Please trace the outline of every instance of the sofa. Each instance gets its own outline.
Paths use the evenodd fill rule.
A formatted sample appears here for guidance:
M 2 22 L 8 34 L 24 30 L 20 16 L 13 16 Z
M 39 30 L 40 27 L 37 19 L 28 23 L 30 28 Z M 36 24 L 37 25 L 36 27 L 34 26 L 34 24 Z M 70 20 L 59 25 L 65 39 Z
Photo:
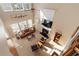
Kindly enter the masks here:
M 32 27 L 21 31 L 16 34 L 16 38 L 18 39 L 22 39 L 30 35 L 35 32 L 35 27 Z

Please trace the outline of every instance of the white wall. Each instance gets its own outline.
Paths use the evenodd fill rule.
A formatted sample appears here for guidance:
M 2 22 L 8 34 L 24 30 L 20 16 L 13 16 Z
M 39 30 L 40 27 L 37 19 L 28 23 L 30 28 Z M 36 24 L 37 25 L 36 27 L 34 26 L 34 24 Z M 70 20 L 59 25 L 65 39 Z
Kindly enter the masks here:
M 46 9 L 50 9 L 55 10 L 55 13 L 53 23 L 52 29 L 50 37 L 51 37 L 51 40 L 53 40 L 53 37 L 56 31 L 59 32 L 63 33 L 62 34 L 62 36 L 59 42 L 60 43 L 64 46 L 69 38 L 71 37 L 74 31 L 79 25 L 79 4 L 57 4 L 49 3 L 51 4 L 47 3 L 42 4 L 44 3 L 37 3 L 39 4 L 35 4 L 33 5 L 36 10 L 42 9 L 45 8 Z M 39 14 L 35 13 L 35 19 L 36 21 L 39 20 Z M 39 27 L 38 25 L 37 28 L 39 28 Z M 36 12 L 38 11 L 34 11 Z M 37 24 L 38 24 L 38 23 L 37 22 Z M 41 29 L 39 29 L 39 30 L 40 30 Z
M 3 22 L 5 26 L 5 28 L 7 32 L 9 35 L 9 36 L 13 37 L 14 35 L 12 30 L 10 26 L 11 24 L 15 23 L 26 20 L 31 19 L 33 20 L 33 15 L 32 11 L 16 11 L 18 12 L 14 11 L 16 12 L 2 12 L 1 16 L 3 20 Z M 17 15 L 28 15 L 26 17 L 20 18 L 15 18 L 13 17 Z
M 7 43 L 5 32 L 2 21 L 1 20 L 0 18 L 0 56 L 7 56 L 11 55 L 9 51 L 9 49 Z

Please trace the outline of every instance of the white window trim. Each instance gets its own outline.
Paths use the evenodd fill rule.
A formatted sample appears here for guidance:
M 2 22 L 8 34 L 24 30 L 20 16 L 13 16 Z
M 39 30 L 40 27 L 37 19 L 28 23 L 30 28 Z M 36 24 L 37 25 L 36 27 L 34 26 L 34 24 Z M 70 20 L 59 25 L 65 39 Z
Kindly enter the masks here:
M 31 10 L 32 6 L 31 2 L 30 4 L 29 2 L 29 9 L 24 8 L 23 2 L 22 4 L 21 2 L 22 6 L 23 9 L 17 10 L 13 10 L 13 8 L 11 4 L 11 2 L 9 8 L 10 6 L 10 10 L 8 10 L 4 9 L 4 6 L 6 9 L 6 6 L 3 5 L 5 4 L 1 4 L 1 6 L 4 12 L 15 11 L 24 11 Z

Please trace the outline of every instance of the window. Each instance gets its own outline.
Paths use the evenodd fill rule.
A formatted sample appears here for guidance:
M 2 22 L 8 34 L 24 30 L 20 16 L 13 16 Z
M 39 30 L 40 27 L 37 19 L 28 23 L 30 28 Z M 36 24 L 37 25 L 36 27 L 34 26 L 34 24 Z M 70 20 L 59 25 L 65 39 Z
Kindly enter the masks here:
M 49 21 L 49 20 L 52 21 L 55 13 L 55 10 L 45 9 L 41 9 L 40 12 L 40 20 L 45 19 Z
M 17 33 L 21 31 L 22 30 L 24 30 L 28 28 L 32 27 L 32 19 L 28 19 L 30 20 L 23 21 L 16 23 L 12 24 L 11 27 L 14 33 Z
M 14 23 L 16 24 L 12 24 L 11 27 L 13 31 L 14 32 L 18 33 L 20 30 L 18 24 L 19 23 Z
M 21 30 L 23 30 L 27 28 L 27 21 L 21 21 L 23 22 L 19 22 L 19 23 Z
M 30 19 L 26 22 L 28 23 L 28 27 L 32 27 L 32 20 Z
M 23 4 L 23 8 L 26 10 L 31 10 L 31 6 L 32 8 L 31 3 L 26 3 L 28 4 L 24 3 Z
M 44 14 L 42 10 L 40 10 L 40 21 L 43 22 L 45 18 L 46 19 L 47 19 Z
M 11 5 L 8 3 L 2 3 L 4 4 L 0 4 L 2 8 L 2 9 L 4 12 L 11 11 L 12 11 Z
M 22 10 L 23 8 L 21 3 L 12 3 L 11 5 L 14 11 L 15 10 Z
M 0 4 L 4 12 L 11 11 L 22 11 L 27 10 L 31 10 L 32 4 L 30 3 L 2 3 L 4 4 Z

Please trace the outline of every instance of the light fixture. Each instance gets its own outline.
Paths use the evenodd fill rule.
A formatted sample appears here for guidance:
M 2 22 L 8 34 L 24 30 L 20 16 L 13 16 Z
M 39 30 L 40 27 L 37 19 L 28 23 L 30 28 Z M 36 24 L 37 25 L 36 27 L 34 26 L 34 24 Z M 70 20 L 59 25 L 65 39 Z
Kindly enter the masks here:
M 26 14 L 24 15 L 20 14 L 22 15 L 18 15 L 11 17 L 14 18 L 23 18 L 27 16 Z

